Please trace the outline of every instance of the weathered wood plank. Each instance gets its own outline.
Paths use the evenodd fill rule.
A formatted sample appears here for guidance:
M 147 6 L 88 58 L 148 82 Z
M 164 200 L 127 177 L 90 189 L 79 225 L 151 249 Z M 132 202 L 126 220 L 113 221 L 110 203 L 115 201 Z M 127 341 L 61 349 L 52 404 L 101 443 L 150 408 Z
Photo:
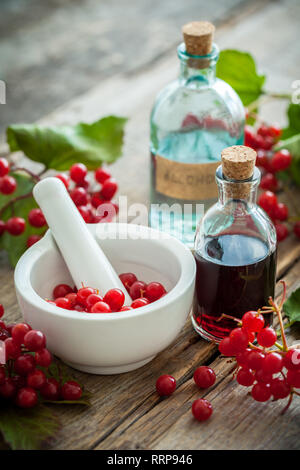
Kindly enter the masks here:
M 231 380 L 232 365 L 227 359 L 218 357 L 211 365 L 215 370 L 217 375 L 217 382 L 211 390 L 199 391 L 191 378 L 185 381 L 172 396 L 159 402 L 156 406 L 147 409 L 148 403 L 143 404 L 110 435 L 98 444 L 97 449 L 135 449 L 139 448 L 158 449 L 280 449 L 286 448 L 291 449 L 298 448 L 300 444 L 299 433 L 300 429 L 299 398 L 298 396 L 290 411 L 285 416 L 278 416 L 284 405 L 284 401 L 265 404 L 256 403 L 252 398 L 247 396 L 247 391 Z M 202 397 L 207 398 L 213 405 L 215 412 L 211 420 L 200 425 L 194 421 L 191 412 L 191 405 L 194 400 Z M 299 285 L 300 261 L 290 271 L 285 278 L 289 291 Z M 290 333 L 290 339 L 299 337 L 299 329 Z M 282 288 L 278 286 L 278 294 Z

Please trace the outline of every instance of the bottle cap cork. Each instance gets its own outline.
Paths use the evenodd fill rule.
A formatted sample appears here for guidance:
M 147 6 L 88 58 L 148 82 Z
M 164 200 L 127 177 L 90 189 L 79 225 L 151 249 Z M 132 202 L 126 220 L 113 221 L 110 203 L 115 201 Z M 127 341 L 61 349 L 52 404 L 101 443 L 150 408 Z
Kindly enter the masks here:
M 253 175 L 257 155 L 254 149 L 241 145 L 239 146 L 234 146 L 226 148 L 221 152 L 222 169 L 223 175 L 225 178 L 233 181 L 226 187 L 227 196 L 239 199 L 247 198 L 250 193 L 252 185 L 251 182 L 247 182 Z
M 215 28 L 213 24 L 209 22 L 205 21 L 196 21 L 185 24 L 182 29 L 187 54 L 194 55 L 202 56 L 206 55 L 210 53 L 212 49 L 212 44 Z

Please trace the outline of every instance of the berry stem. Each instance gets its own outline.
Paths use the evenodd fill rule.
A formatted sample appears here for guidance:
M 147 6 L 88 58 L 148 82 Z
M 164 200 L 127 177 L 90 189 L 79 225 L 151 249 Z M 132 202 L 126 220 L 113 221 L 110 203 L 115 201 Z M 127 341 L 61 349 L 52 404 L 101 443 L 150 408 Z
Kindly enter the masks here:
M 10 170 L 14 172 L 15 172 L 19 171 L 27 173 L 29 176 L 37 182 L 41 181 L 40 180 L 40 176 L 34 173 L 28 169 L 24 167 L 14 167 Z
M 283 343 L 282 348 L 283 351 L 287 351 L 288 347 L 285 334 L 281 310 L 286 296 L 286 285 L 284 281 L 280 281 L 283 285 L 283 291 L 282 298 L 279 305 L 277 305 L 276 301 L 275 303 L 271 297 L 270 296 L 269 301 L 270 305 L 274 308 L 275 313 L 277 314 L 280 326 L 280 330 L 281 334 L 282 342 Z
M 251 104 L 247 106 L 249 112 L 251 112 L 255 110 L 262 104 L 274 99 L 281 99 L 290 100 L 292 96 L 288 93 L 265 92 L 263 92 L 261 96 L 256 100 L 251 103 Z
M 287 404 L 281 412 L 280 414 L 282 415 L 287 411 L 291 404 L 293 399 L 293 393 L 295 393 L 293 390 L 290 394 L 289 399 Z
M 27 198 L 32 197 L 32 193 L 30 190 L 30 192 L 19 196 L 12 199 L 3 206 L 2 207 L 0 210 L 0 218 L 2 215 L 8 207 L 13 206 L 18 201 L 23 200 Z M 13 209 L 12 210 L 13 212 Z
M 238 323 L 239 325 L 241 322 L 241 320 L 237 318 L 230 315 L 224 314 L 224 313 L 214 321 L 218 322 L 225 318 L 230 319 Z

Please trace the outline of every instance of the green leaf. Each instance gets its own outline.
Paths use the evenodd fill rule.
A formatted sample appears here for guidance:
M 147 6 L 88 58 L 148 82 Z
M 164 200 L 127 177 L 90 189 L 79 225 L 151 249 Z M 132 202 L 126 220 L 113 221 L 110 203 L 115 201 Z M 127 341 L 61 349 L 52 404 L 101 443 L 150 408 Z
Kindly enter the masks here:
M 257 99 L 263 92 L 262 88 L 265 81 L 265 75 L 258 75 L 255 62 L 252 56 L 248 53 L 236 50 L 231 50 L 229 49 L 221 51 L 219 59 L 216 68 L 217 77 L 223 80 L 233 87 L 240 97 L 244 105 L 248 105 Z
M 283 306 L 283 309 L 290 322 L 296 322 L 300 321 L 300 286 L 298 289 L 294 291 L 286 301 Z
M 61 171 L 68 170 L 72 164 L 79 162 L 84 163 L 90 171 L 100 166 L 104 162 L 111 163 L 121 156 L 121 152 L 126 118 L 122 118 L 114 116 L 108 116 L 90 124 L 80 123 L 73 126 L 57 126 L 45 127 L 34 125 L 19 124 L 7 127 L 7 141 L 10 147 L 11 152 L 22 150 L 29 159 L 43 163 L 47 169 L 50 168 Z
M 292 160 L 290 168 L 285 172 L 280 172 L 283 173 L 288 174 L 297 185 L 300 186 L 300 133 L 288 139 L 280 141 L 280 143 L 275 147 L 275 151 L 283 149 L 289 150 L 292 156 Z
M 30 409 L 21 409 L 9 404 L 6 402 L 2 402 L 0 410 L 0 431 L 2 434 L 4 439 L 13 450 L 35 450 L 40 449 L 57 433 L 60 428 L 60 424 L 58 419 L 51 409 L 43 405 L 40 405 Z
M 290 103 L 287 109 L 287 114 L 289 123 L 287 128 L 283 129 L 282 135 L 282 139 L 286 139 L 300 133 L 300 105 L 296 104 Z
M 30 225 L 27 220 L 28 214 L 31 209 L 37 207 L 37 206 L 31 194 L 29 197 L 16 201 L 12 207 L 12 205 L 8 207 L 2 212 L 1 219 L 6 221 L 9 218 L 15 214 L 19 217 L 23 217 L 26 222 L 26 228 L 22 235 L 17 236 L 13 236 L 6 232 L 1 236 L 0 249 L 5 249 L 8 253 L 9 259 L 12 265 L 15 266 L 20 257 L 27 249 L 26 242 L 29 236 L 33 234 L 42 235 L 45 231 L 45 227 L 41 228 L 35 228 Z M 12 173 L 17 183 L 17 189 L 12 195 L 6 196 L 0 194 L 0 207 L 2 208 L 10 201 L 15 198 L 26 194 L 30 194 L 35 183 L 27 175 L 20 173 Z

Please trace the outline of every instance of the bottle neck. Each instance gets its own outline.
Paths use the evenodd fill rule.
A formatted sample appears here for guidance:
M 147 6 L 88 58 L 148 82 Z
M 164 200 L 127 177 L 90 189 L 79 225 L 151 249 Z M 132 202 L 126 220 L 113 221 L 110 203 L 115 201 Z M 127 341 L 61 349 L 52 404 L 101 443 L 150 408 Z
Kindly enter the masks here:
M 184 42 L 179 45 L 177 50 L 180 61 L 180 79 L 184 80 L 188 84 L 192 83 L 197 85 L 197 87 L 202 86 L 206 86 L 210 85 L 215 81 L 216 77 L 216 65 L 219 55 L 219 51 L 218 47 L 214 43 L 211 53 L 207 55 L 203 56 L 190 55 L 186 51 Z
M 227 179 L 223 176 L 221 164 L 217 169 L 216 174 L 216 180 L 218 188 L 219 196 L 219 204 L 223 206 L 228 208 L 236 206 L 236 204 L 241 203 L 245 206 L 250 207 L 256 205 L 257 199 L 257 191 L 260 181 L 260 173 L 259 168 L 255 167 L 253 175 L 251 179 L 242 181 L 230 180 Z

